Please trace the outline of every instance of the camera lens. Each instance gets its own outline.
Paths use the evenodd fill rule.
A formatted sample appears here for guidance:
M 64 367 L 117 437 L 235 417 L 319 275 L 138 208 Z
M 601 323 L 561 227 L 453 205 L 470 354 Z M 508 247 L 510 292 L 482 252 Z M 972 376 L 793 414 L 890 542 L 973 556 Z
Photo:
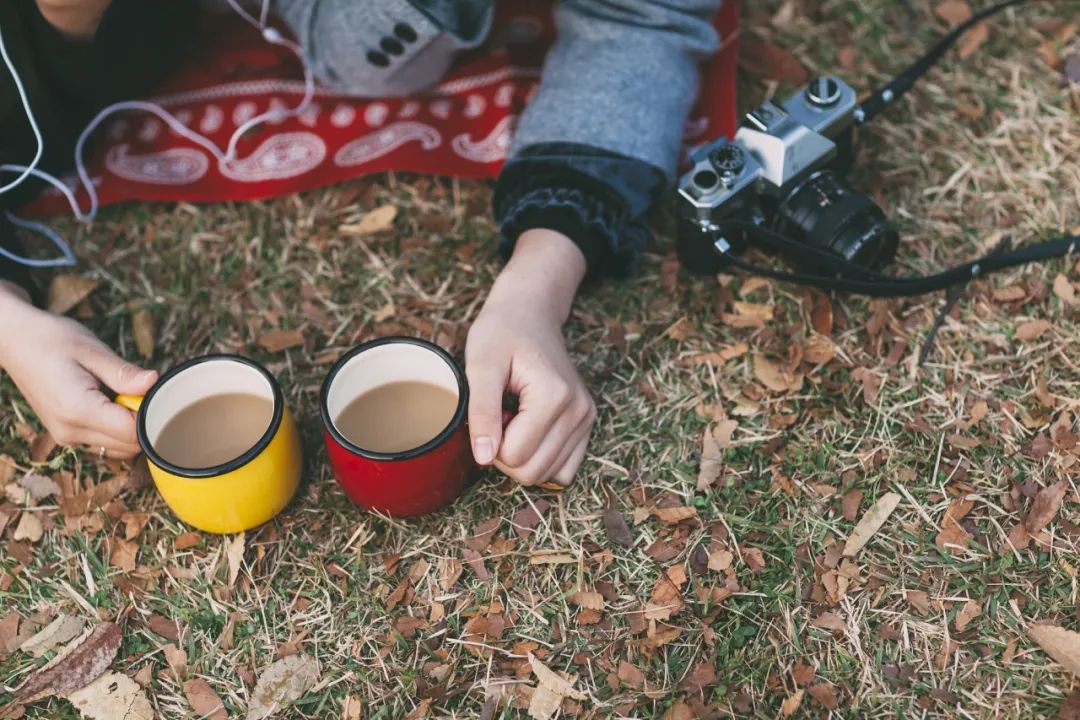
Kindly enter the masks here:
M 807 244 L 836 254 L 851 262 L 870 268 L 883 266 L 893 260 L 899 240 L 898 234 L 888 222 L 881 208 L 867 195 L 852 191 L 845 187 L 831 171 L 825 170 L 816 174 L 799 186 L 779 204 L 777 218 L 778 231 L 793 238 L 801 239 Z

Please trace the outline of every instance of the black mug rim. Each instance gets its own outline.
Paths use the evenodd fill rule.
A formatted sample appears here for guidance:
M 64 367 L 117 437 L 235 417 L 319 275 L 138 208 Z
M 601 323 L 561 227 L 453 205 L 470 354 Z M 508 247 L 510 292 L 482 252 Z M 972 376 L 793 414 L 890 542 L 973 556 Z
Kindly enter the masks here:
M 257 457 L 267 448 L 279 429 L 284 413 L 284 399 L 282 389 L 274 376 L 262 364 L 243 356 L 227 353 L 214 353 L 193 358 L 173 367 L 160 377 L 143 398 L 137 416 L 137 441 L 150 462 L 173 475 L 187 478 L 198 479 L 217 477 L 231 472 L 245 466 Z M 224 463 L 205 468 L 188 468 L 165 460 L 154 448 L 148 437 L 146 426 L 147 409 L 155 395 L 166 382 L 183 372 L 202 363 L 221 360 L 234 361 L 256 370 L 267 379 L 272 389 L 273 399 L 273 414 L 268 428 L 254 445 L 238 457 Z
M 446 350 L 429 341 L 409 336 L 388 336 L 367 341 L 356 346 L 337 360 L 324 380 L 320 392 L 320 412 L 324 429 L 335 442 L 353 454 L 375 461 L 399 461 L 412 459 L 427 454 L 441 445 L 457 431 L 465 421 L 469 397 L 468 385 L 462 368 Z M 390 344 L 409 344 L 421 347 L 438 355 L 450 368 L 458 385 L 458 403 L 454 414 L 446 427 L 434 437 L 421 445 L 408 450 L 393 452 L 382 452 L 365 449 L 346 438 L 338 429 L 329 414 L 328 401 L 330 389 L 338 373 L 347 363 L 358 355 L 374 348 Z

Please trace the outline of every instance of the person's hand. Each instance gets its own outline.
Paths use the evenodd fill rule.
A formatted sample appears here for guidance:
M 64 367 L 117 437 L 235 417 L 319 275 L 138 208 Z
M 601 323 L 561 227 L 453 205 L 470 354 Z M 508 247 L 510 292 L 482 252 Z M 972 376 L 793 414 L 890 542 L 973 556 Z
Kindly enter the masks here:
M 520 484 L 531 485 L 551 480 L 568 486 L 583 461 L 596 414 L 595 405 L 568 354 L 561 329 L 568 316 L 573 297 L 585 273 L 584 255 L 567 237 L 550 230 L 531 230 L 519 237 L 513 257 L 499 277 L 471 330 L 466 345 L 466 371 L 470 387 L 469 426 L 475 460 L 482 465 L 493 464 Z M 503 430 L 502 422 L 503 399 L 505 391 L 518 397 L 518 412 Z
M 38 8 L 45 20 L 65 34 L 75 38 L 89 38 L 95 34 L 105 12 L 111 3 L 111 0 L 36 0 Z
M 148 391 L 157 378 L 157 372 L 142 369 L 120 358 L 83 326 L 71 319 L 51 314 L 33 307 L 23 293 L 10 284 L 0 283 L 0 368 L 6 370 L 54 439 L 61 445 L 85 445 L 97 453 L 102 447 L 110 457 L 129 458 L 139 451 L 136 437 L 134 415 L 110 400 L 100 389 L 99 381 L 118 393 L 140 395 Z

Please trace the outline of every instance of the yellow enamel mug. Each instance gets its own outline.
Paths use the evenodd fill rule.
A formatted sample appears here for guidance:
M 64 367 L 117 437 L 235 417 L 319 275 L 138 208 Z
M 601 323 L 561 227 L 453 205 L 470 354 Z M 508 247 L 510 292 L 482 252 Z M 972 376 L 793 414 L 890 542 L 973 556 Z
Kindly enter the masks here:
M 144 397 L 118 395 L 115 402 L 137 412 L 137 438 L 148 461 L 150 473 L 161 496 L 180 519 L 201 530 L 213 533 L 234 533 L 257 527 L 278 515 L 290 501 L 299 485 L 302 469 L 301 445 L 295 423 L 285 403 L 282 391 L 274 376 L 257 362 L 235 355 L 220 354 L 200 357 L 184 362 L 165 373 Z M 256 435 L 267 418 L 258 419 L 258 428 L 243 428 L 248 437 L 259 438 L 237 456 L 210 466 L 194 459 L 198 454 L 194 448 L 188 451 L 172 437 L 165 457 L 163 432 L 183 411 L 200 402 L 219 396 L 252 395 L 272 401 L 272 411 L 262 435 Z M 223 432 L 240 432 L 232 423 L 227 411 L 212 418 Z

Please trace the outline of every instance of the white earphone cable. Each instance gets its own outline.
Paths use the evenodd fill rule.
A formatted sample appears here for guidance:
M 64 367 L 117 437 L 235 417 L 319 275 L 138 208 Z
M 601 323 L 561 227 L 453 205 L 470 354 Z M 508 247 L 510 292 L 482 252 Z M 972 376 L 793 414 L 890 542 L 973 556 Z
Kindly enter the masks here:
M 29 166 L 23 168 L 21 174 L 15 180 L 0 188 L 0 194 L 10 191 L 27 179 L 40 162 L 43 154 L 44 146 L 42 134 L 36 120 L 20 76 L 9 55 L 4 41 L 2 32 L 0 32 L 0 54 L 11 75 L 36 141 L 37 147 L 34 157 Z
M 84 161 L 85 146 L 91 135 L 105 119 L 116 112 L 137 111 L 150 113 L 164 121 L 173 132 L 207 150 L 215 159 L 220 167 L 236 161 L 237 146 L 243 136 L 253 128 L 265 122 L 275 122 L 302 115 L 309 109 L 316 90 L 314 76 L 299 45 L 287 39 L 274 28 L 266 25 L 269 12 L 269 0 L 262 0 L 260 18 L 256 19 L 234 0 L 227 0 L 228 4 L 246 21 L 260 31 L 267 42 L 287 48 L 298 56 L 304 75 L 305 91 L 299 105 L 287 110 L 274 109 L 257 115 L 238 126 L 230 138 L 225 151 L 207 137 L 190 130 L 175 116 L 159 105 L 137 100 L 119 102 L 102 109 L 81 132 L 74 149 L 75 168 L 79 181 L 89 200 L 89 210 L 83 211 L 71 189 L 59 179 L 37 168 L 43 149 L 43 142 L 29 103 L 13 64 L 8 57 L 0 36 L 0 51 L 18 86 L 26 112 L 38 140 L 38 152 L 31 166 L 0 164 L 0 172 L 17 172 L 22 174 L 17 180 L 0 189 L 0 193 L 5 192 L 31 176 L 47 181 L 64 195 L 77 219 L 84 223 L 93 222 L 99 208 L 99 198 Z M 43 224 L 19 219 L 9 212 L 7 216 L 16 226 L 35 231 L 44 235 L 60 248 L 63 257 L 43 260 L 21 257 L 0 247 L 0 255 L 29 267 L 50 267 L 76 264 L 75 257 L 69 246 L 52 230 Z

